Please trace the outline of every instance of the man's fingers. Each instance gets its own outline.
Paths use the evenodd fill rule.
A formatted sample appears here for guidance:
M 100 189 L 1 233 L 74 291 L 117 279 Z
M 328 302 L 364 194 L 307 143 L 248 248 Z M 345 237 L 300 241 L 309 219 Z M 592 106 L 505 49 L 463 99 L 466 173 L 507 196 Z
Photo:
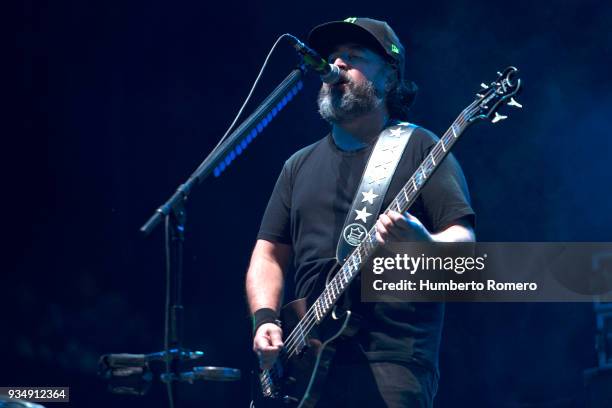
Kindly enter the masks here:
M 268 369 L 272 367 L 283 345 L 282 338 L 282 330 L 276 324 L 268 324 L 266 323 L 258 329 L 253 341 L 253 349 L 257 355 L 259 360 L 260 366 L 263 369 Z
M 387 229 L 392 227 L 394 223 L 392 219 L 386 214 L 385 215 L 384 213 L 379 216 L 379 220 L 378 221 Z
M 401 214 L 397 212 L 390 210 L 387 215 L 387 216 L 394 224 L 399 225 L 403 224 L 403 223 L 405 220 L 404 216 Z M 408 214 L 407 211 L 406 214 Z
M 388 231 L 385 227 L 381 222 L 379 219 L 375 225 L 376 229 L 376 237 L 379 242 L 383 244 L 384 244 L 385 240 L 388 236 Z
M 261 369 L 269 369 L 274 363 L 280 351 L 280 347 L 268 345 L 263 348 L 258 350 L 257 353 L 259 359 Z
M 280 349 L 283 345 L 281 331 L 279 330 L 274 330 L 270 332 L 271 344 L 272 346 Z
M 379 232 L 383 241 L 386 240 L 398 241 L 402 240 L 403 235 L 402 234 L 405 227 L 406 222 L 402 215 L 393 211 L 390 211 L 386 214 L 381 214 L 376 224 L 378 233 Z
M 384 236 L 384 235 L 388 234 L 388 230 L 386 226 L 379 220 L 375 224 L 377 232 Z
M 270 347 L 270 343 L 269 339 L 263 336 L 257 336 L 254 338 L 253 347 L 253 351 L 258 354 L 263 350 L 265 350 Z

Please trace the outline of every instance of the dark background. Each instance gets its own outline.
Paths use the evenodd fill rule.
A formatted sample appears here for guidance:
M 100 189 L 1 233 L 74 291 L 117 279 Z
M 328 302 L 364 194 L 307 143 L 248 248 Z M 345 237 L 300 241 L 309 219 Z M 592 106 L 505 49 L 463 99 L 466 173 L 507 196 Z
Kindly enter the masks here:
M 508 121 L 471 127 L 454 150 L 471 187 L 479 241 L 609 241 L 612 227 L 610 178 L 611 126 L 612 7 L 605 1 L 494 2 L 484 1 L 308 3 L 204 2 L 121 2 L 89 1 L 38 2 L 25 0 L 15 5 L 15 57 L 16 69 L 8 75 L 8 111 L 2 159 L 5 257 L 1 283 L 3 304 L 0 385 L 50 385 L 71 387 L 72 407 L 167 406 L 162 386 L 141 398 L 110 395 L 95 374 L 98 356 L 108 352 L 149 352 L 161 350 L 163 336 L 164 269 L 162 230 L 145 239 L 137 229 L 204 158 L 231 122 L 275 38 L 288 31 L 304 39 L 309 29 L 319 23 L 355 15 L 387 19 L 407 48 L 407 73 L 421 88 L 410 119 L 441 135 L 464 107 L 471 102 L 481 82 L 493 80 L 496 71 L 510 64 L 519 67 L 524 81 L 523 111 L 511 111 Z M 185 260 L 186 345 L 206 352 L 203 364 L 242 368 L 246 379 L 250 361 L 250 329 L 242 283 L 262 212 L 282 164 L 291 153 L 323 136 L 328 126 L 317 116 L 315 98 L 320 82 L 310 75 L 304 91 L 219 179 L 208 179 L 190 196 Z M 441 353 L 442 376 L 436 406 L 505 407 L 559 406 L 579 400 L 583 388 L 582 370 L 596 365 L 592 304 L 449 304 Z M 247 406 L 250 391 L 246 380 L 238 383 L 201 383 L 182 387 L 186 406 Z M 293 67 L 297 59 L 285 43 L 273 57 L 254 99 L 260 101 Z

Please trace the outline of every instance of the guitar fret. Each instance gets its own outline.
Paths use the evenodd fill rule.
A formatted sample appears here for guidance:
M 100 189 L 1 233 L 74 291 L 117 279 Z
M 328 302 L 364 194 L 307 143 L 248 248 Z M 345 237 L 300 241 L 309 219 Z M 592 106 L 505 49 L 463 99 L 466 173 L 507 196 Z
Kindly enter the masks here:
M 425 166 L 419 169 L 420 170 L 421 180 L 421 184 L 424 183 L 428 176 L 429 171 L 429 167 L 427 166 Z
M 376 230 L 374 229 L 372 229 L 369 235 L 369 241 L 372 252 L 375 248 L 376 242 Z
M 430 154 L 431 158 L 432 161 L 434 166 L 436 166 L 435 158 L 434 158 L 433 154 L 434 153 Z
M 454 132 L 452 136 L 451 134 L 448 134 L 447 146 L 453 144 L 455 139 L 454 138 L 453 136 L 454 136 L 455 133 Z
M 363 256 L 361 257 L 365 258 L 367 257 L 370 246 L 371 248 L 371 243 L 369 239 L 369 234 L 365 237 L 367 238 L 363 240 L 360 246 L 360 251 L 363 251 Z
M 399 195 L 396 197 L 396 201 L 397 199 L 399 205 L 403 208 L 407 203 L 405 202 L 403 197 Z

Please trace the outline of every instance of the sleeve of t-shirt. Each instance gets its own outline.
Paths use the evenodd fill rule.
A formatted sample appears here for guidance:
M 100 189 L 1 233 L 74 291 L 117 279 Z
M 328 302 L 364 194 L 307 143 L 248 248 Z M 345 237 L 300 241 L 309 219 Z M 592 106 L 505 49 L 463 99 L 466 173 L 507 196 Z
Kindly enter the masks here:
M 462 170 L 459 164 L 452 154 L 449 154 L 441 164 L 421 192 L 422 208 L 429 224 L 432 228 L 432 232 L 436 233 L 448 227 L 460 219 L 466 219 L 473 226 L 475 222 L 475 213 L 472 208 L 468 187 Z M 436 136 L 429 132 L 424 132 L 428 135 L 423 142 L 424 156 L 429 153 L 438 140 Z
M 286 162 L 278 178 L 270 198 L 261 223 L 257 238 L 273 242 L 287 244 L 291 244 L 290 229 L 291 191 L 291 185 L 290 168 L 288 162 Z

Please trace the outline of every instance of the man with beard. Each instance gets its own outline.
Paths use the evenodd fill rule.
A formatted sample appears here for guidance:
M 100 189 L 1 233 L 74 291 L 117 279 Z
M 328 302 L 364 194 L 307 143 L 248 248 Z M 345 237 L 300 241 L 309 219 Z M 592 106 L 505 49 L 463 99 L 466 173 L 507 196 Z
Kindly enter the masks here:
M 299 299 L 308 295 L 324 265 L 333 263 L 336 245 L 369 156 L 381 131 L 406 119 L 408 109 L 414 98 L 416 86 L 404 78 L 404 47 L 386 22 L 365 18 L 349 18 L 315 27 L 309 35 L 308 44 L 344 72 L 346 80 L 334 85 L 323 84 L 318 101 L 320 115 L 332 125 L 331 133 L 317 142 L 299 151 L 286 161 L 267 206 L 247 273 L 246 292 L 254 324 L 253 350 L 258 354 L 261 368 L 270 368 L 283 345 L 283 332 L 277 320 L 284 284 L 284 270 L 293 258 L 295 295 Z M 438 373 L 438 353 L 444 310 L 440 303 L 362 303 L 352 295 L 352 309 L 362 317 L 361 328 L 354 337 L 339 340 L 327 382 L 318 406 L 355 406 L 430 407 L 437 389 Z M 473 241 L 473 211 L 470 205 L 466 183 L 458 163 L 450 155 L 439 167 L 408 212 L 401 214 L 395 212 L 380 215 L 376 223 L 376 239 L 383 244 L 389 240 L 406 241 Z M 381 207 L 385 209 L 436 143 L 436 136 L 422 128 L 415 128 L 399 162 Z M 376 216 L 367 212 L 360 217 Z

